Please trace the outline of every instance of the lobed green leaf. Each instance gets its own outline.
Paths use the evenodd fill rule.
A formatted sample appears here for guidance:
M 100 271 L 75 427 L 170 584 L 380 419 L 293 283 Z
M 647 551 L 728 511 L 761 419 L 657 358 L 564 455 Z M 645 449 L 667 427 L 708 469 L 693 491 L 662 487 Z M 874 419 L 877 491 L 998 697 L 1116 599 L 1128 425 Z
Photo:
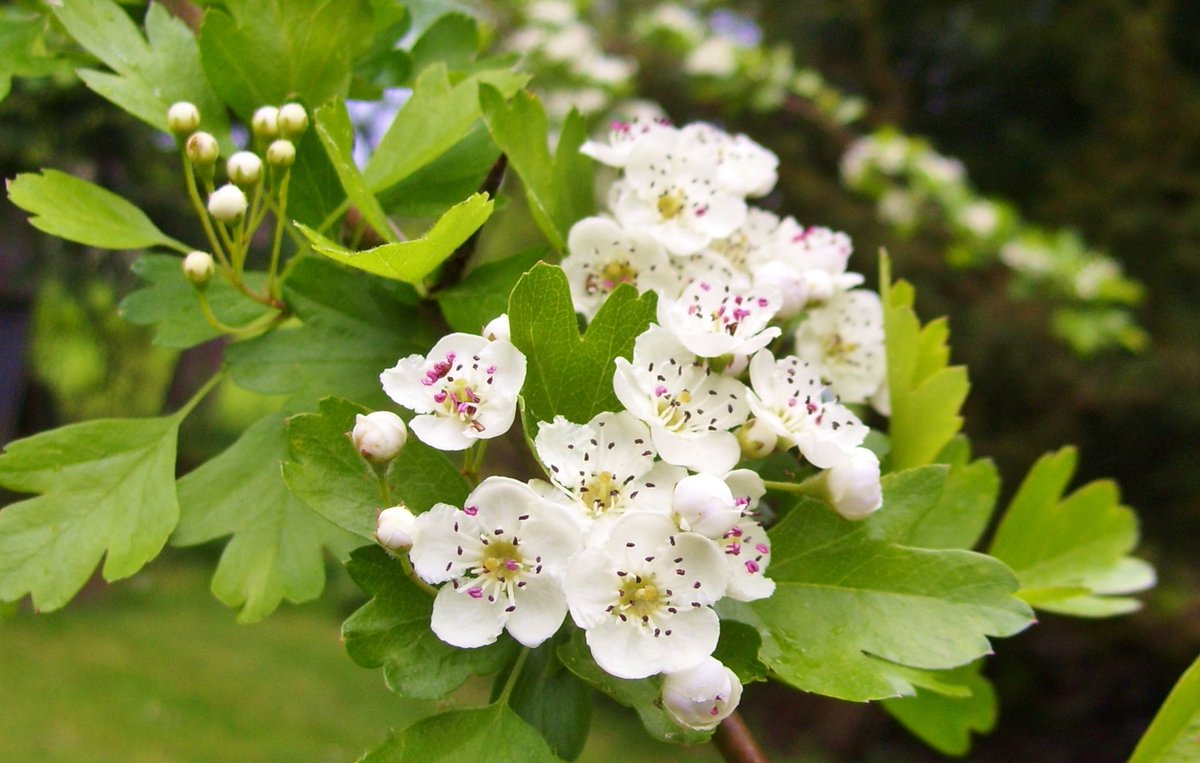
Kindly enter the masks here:
M 491 763 L 553 763 L 556 758 L 540 735 L 505 704 L 498 703 L 481 708 L 450 711 L 423 719 L 394 735 L 383 745 L 362 758 L 360 763 L 460 763 L 466 761 L 487 761 Z
M 570 761 L 579 757 L 586 742 L 590 726 L 594 694 L 591 688 L 562 664 L 557 655 L 558 646 L 568 641 L 574 629 L 569 626 L 561 630 L 555 637 L 530 652 L 513 686 L 508 705 L 523 719 L 540 733 L 554 754 L 560 759 Z M 492 699 L 496 700 L 508 677 L 508 672 L 502 672 L 496 677 Z
M 990 681 L 979 673 L 981 661 L 939 674 L 941 680 L 953 682 L 964 690 L 963 696 L 952 696 L 939 691 L 917 688 L 914 696 L 881 701 L 883 708 L 917 737 L 944 755 L 963 756 L 970 750 L 972 733 L 985 735 L 994 727 L 997 715 L 996 696 Z
M 314 113 L 314 128 L 336 173 L 350 203 L 361 213 L 363 218 L 386 242 L 397 242 L 399 238 L 375 195 L 369 191 L 361 174 L 353 160 L 354 129 L 344 102 L 339 101 L 326 104 Z
M 1181 677 L 1172 690 L 1134 751 L 1128 763 L 1195 763 L 1200 760 L 1200 700 L 1200 659 L 1196 660 Z
M 547 255 L 548 251 L 545 247 L 537 247 L 503 259 L 486 263 L 469 272 L 463 279 L 449 288 L 436 293 L 435 297 L 447 321 L 455 331 L 477 333 L 489 322 L 508 310 L 509 300 L 512 290 L 521 277 Z

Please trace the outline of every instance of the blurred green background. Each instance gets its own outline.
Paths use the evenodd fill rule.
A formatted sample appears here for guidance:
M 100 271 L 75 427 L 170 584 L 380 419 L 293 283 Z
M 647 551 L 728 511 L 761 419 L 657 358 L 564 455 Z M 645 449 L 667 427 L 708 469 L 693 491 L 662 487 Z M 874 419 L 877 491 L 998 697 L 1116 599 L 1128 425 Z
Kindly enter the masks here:
M 1098 623 L 1049 616 L 1027 633 L 1000 643 L 987 669 L 1002 705 L 998 729 L 975 744 L 970 760 L 1123 761 L 1176 678 L 1200 650 L 1200 284 L 1200 3 L 1189 0 L 816 0 L 763 2 L 738 6 L 760 19 L 767 41 L 788 41 L 804 63 L 870 104 L 867 125 L 894 124 L 962 160 L 981 192 L 1004 197 L 1037 224 L 1077 227 L 1090 244 L 1107 249 L 1148 291 L 1137 317 L 1152 338 L 1146 351 L 1078 357 L 1051 336 L 1048 306 L 1011 299 L 1003 270 L 954 271 L 944 263 L 945 235 L 926 230 L 901 241 L 876 219 L 873 205 L 842 189 L 837 177 L 840 144 L 823 128 L 787 109 L 768 114 L 709 99 L 654 50 L 622 49 L 642 61 L 639 88 L 664 104 L 676 122 L 707 118 L 752 136 L 781 155 L 781 185 L 765 204 L 800 221 L 847 230 L 857 245 L 853 265 L 871 274 L 879 246 L 891 250 L 899 274 L 915 282 L 922 316 L 950 315 L 954 359 L 969 364 L 973 385 L 965 425 L 978 453 L 998 461 L 1008 495 L 1038 454 L 1068 442 L 1081 445 L 1081 480 L 1114 476 L 1144 520 L 1142 554 L 1159 566 L 1160 582 L 1138 615 Z M 64 611 L 43 617 L 21 610 L 0 622 L 0 760 L 348 760 L 432 707 L 400 700 L 387 692 L 378 673 L 353 666 L 336 640 L 340 621 L 361 599 L 337 572 L 321 602 L 283 609 L 263 624 L 239 627 L 205 590 L 217 549 L 165 556 L 136 578 L 111 588 L 97 582 Z M 42 236 L 9 203 L 0 201 L 0 442 L 69 421 L 105 415 L 144 415 L 175 406 L 219 360 L 219 348 L 205 347 L 180 355 L 151 347 L 146 332 L 120 322 L 114 306 L 135 286 L 127 255 L 89 251 Z M 0 169 L 5 177 L 47 165 L 93 179 L 144 206 L 166 231 L 197 241 L 170 153 L 150 130 L 123 116 L 62 72 L 51 78 L 18 81 L 0 107 Z M 745 713 L 780 760 L 936 761 L 879 710 L 755 685 L 744 698 Z M 213 454 L 262 403 L 230 388 L 185 427 L 180 452 L 184 469 Z M 604 704 L 585 760 L 609 760 L 641 750 L 644 738 L 625 716 Z M 701 752 L 646 746 L 646 760 L 700 760 Z M 468 687 L 460 701 L 469 703 L 480 687 Z

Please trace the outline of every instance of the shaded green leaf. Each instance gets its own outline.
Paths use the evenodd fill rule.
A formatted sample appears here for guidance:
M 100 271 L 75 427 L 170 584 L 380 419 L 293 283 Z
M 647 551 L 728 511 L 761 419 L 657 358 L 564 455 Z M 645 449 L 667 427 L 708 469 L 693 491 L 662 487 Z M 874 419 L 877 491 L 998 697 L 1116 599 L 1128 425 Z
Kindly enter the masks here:
M 933 690 L 917 688 L 914 696 L 895 699 L 885 699 L 882 703 L 884 709 L 921 740 L 943 754 L 958 756 L 965 755 L 970 749 L 972 733 L 985 734 L 994 727 L 997 713 L 995 692 L 990 682 L 978 672 L 981 664 L 977 662 L 967 666 L 939 673 L 939 679 L 956 683 L 966 690 L 965 696 L 952 696 Z
M 451 711 L 423 719 L 394 735 L 384 745 L 361 758 L 361 763 L 462 763 L 466 761 L 486 761 L 490 763 L 553 763 L 556 759 L 541 736 L 506 705 L 498 703 L 482 708 Z
M 414 70 L 422 71 L 431 65 L 440 62 L 450 69 L 460 69 L 466 66 L 475 56 L 480 44 L 478 29 L 475 21 L 471 16 L 456 12 L 451 12 L 442 16 L 428 27 L 413 46 L 411 52 Z
M 7 182 L 9 198 L 17 206 L 34 215 L 28 221 L 36 228 L 52 235 L 79 243 L 100 248 L 121 250 L 165 246 L 184 253 L 191 251 L 190 247 L 166 235 L 137 207 L 123 198 L 95 184 L 52 169 L 44 169 L 41 174 L 30 173 L 22 174 Z
M 31 593 L 35 608 L 46 611 L 62 608 L 87 581 L 101 557 L 106 555 L 103 571 L 105 579 L 111 581 L 131 576 L 161 551 L 180 514 L 174 486 L 177 431 L 186 410 L 172 416 L 152 419 L 105 419 L 74 424 L 10 443 L 0 455 L 0 487 L 41 495 L 11 504 L 0 511 L 0 599 L 12 601 Z
M 1196 660 L 1180 678 L 1135 749 L 1128 763 L 1195 763 L 1200 760 L 1200 706 L 1200 659 Z
M 256 422 L 228 449 L 177 481 L 181 517 L 171 544 L 186 547 L 229 536 L 212 581 L 213 594 L 228 607 L 241 607 L 237 620 L 244 622 L 258 621 L 272 612 L 284 598 L 296 603 L 317 598 L 323 589 L 325 580 L 324 547 L 341 557 L 361 542 L 318 515 L 289 493 L 280 472 L 280 464 L 287 456 L 287 439 L 282 415 L 271 415 Z
M 451 287 L 437 293 L 436 298 L 446 320 L 455 331 L 478 334 L 482 327 L 508 309 L 509 297 L 515 285 L 525 273 L 547 254 L 548 250 L 544 247 L 538 247 L 509 257 L 480 265 Z
M 630 357 L 636 337 L 655 319 L 656 298 L 652 292 L 639 296 L 633 287 L 624 284 L 613 292 L 581 336 L 566 276 L 560 268 L 539 263 L 522 277 L 511 293 L 508 310 L 513 344 L 526 355 L 528 366 L 527 377 L 522 392 L 528 414 L 538 421 L 549 421 L 559 414 L 576 423 L 584 423 L 600 412 L 622 409 L 612 387 L 616 357 Z
M 1123 595 L 1151 587 L 1156 580 L 1152 566 L 1127 554 L 1136 546 L 1138 538 L 1137 517 L 1131 509 L 1120 504 L 1119 488 L 1112 481 L 1095 481 L 1062 498 L 1076 467 L 1076 451 L 1067 447 L 1056 453 L 1043 456 L 1029 472 L 1003 517 L 988 553 L 1006 562 L 1016 573 L 1022 585 L 1021 595 L 1037 608 L 1058 613 L 1088 617 L 1101 617 L 1129 612 L 1141 607 L 1137 600 Z
M 964 461 L 952 465 L 931 465 L 888 474 L 883 477 L 884 509 L 869 516 L 865 522 L 873 537 L 907 546 L 930 549 L 951 548 L 969 548 L 975 544 L 986 527 L 995 503 L 999 487 L 999 476 L 993 463 L 987 459 L 968 463 Z
M 557 655 L 558 646 L 569 641 L 573 629 L 568 627 L 560 630 L 556 636 L 529 653 L 509 695 L 509 706 L 523 719 L 539 732 L 557 757 L 564 760 L 575 760 L 581 754 L 589 732 L 594 694 L 591 688 L 563 665 Z M 507 670 L 497 676 L 493 690 L 493 702 L 497 699 L 508 678 Z
M 346 210 L 343 204 L 346 198 L 339 175 L 329 158 L 316 130 L 308 130 L 296 144 L 296 160 L 290 171 L 287 214 L 292 220 L 317 229 L 328 220 L 337 221 L 336 213 L 340 214 Z
M 721 623 L 720 637 L 713 655 L 736 674 L 743 684 L 766 680 L 767 676 L 766 666 L 759 660 L 758 656 L 761 645 L 761 636 L 751 625 L 733 620 L 726 620 Z
M 316 111 L 314 128 L 350 202 L 383 239 L 389 242 L 398 242 L 398 237 L 378 200 L 367 188 L 362 176 L 353 160 L 354 129 L 344 102 L 338 101 L 327 104 Z
M 435 159 L 379 195 L 381 203 L 391 214 L 403 217 L 437 217 L 445 213 L 448 209 L 480 189 L 500 154 L 485 126 L 477 121 L 463 139 Z
M 472 675 L 496 672 L 515 653 L 515 642 L 505 638 L 491 645 L 475 649 L 460 649 L 443 643 L 430 629 L 433 597 L 413 583 L 405 573 L 402 563 L 377 546 L 356 549 L 347 565 L 347 570 L 358 585 L 373 598 L 349 617 L 342 626 L 342 634 L 348 653 L 356 663 L 365 667 L 383 667 L 386 682 L 393 691 L 406 697 L 430 699 L 442 697 L 457 688 Z
M 21 8 L 9 7 L 0 10 L 0 102 L 10 93 L 12 77 L 40 77 L 53 74 L 61 64 L 54 56 L 46 54 L 44 39 L 46 21 L 44 15 Z
M 346 434 L 354 429 L 355 415 L 369 413 L 368 409 L 335 397 L 320 401 L 318 412 L 294 416 L 287 421 L 290 459 L 283 466 L 284 478 L 292 493 L 314 510 L 335 524 L 369 541 L 374 541 L 377 511 L 384 504 L 374 469 L 356 450 Z M 415 512 L 425 511 L 439 501 L 461 507 L 469 491 L 469 485 L 459 471 L 442 452 L 425 445 L 411 436 L 398 456 L 389 464 L 386 473 L 392 504 L 402 502 Z

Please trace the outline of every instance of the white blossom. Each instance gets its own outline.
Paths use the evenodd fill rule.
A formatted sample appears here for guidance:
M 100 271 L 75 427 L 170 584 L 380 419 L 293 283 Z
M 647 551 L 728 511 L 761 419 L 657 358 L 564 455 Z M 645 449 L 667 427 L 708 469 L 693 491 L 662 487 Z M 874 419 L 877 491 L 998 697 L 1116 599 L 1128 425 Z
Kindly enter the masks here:
M 417 535 L 417 527 L 416 518 L 406 506 L 402 504 L 382 510 L 377 519 L 377 528 L 375 536 L 382 546 L 393 551 L 404 551 L 410 549 Z
M 735 41 L 727 37 L 718 35 L 708 38 L 690 52 L 684 62 L 684 70 L 690 74 L 718 77 L 726 77 L 735 73 L 737 69 L 737 51 L 738 47 Z
M 725 596 L 741 601 L 753 601 L 769 597 L 775 591 L 775 582 L 764 575 L 771 558 L 770 542 L 764 528 L 755 520 L 743 519 L 725 533 L 718 541 L 724 553 L 730 572 L 730 579 Z
M 645 231 L 624 229 L 612 220 L 600 217 L 587 217 L 574 224 L 568 234 L 568 255 L 561 264 L 568 279 L 575 308 L 591 320 L 610 293 L 624 282 L 633 285 L 641 293 L 651 290 L 673 290 L 678 281 L 665 252 L 657 240 Z
M 504 341 L 511 342 L 511 330 L 509 317 L 507 313 L 502 313 L 484 326 L 481 334 L 490 341 Z
M 743 134 L 732 135 L 712 125 L 697 122 L 681 128 L 678 150 L 688 153 L 712 154 L 717 162 L 717 182 L 722 189 L 740 197 L 759 197 L 771 192 L 777 181 L 779 160 L 775 154 Z
M 639 118 L 626 121 L 619 120 L 612 122 L 607 142 L 587 140 L 580 148 L 580 152 L 603 164 L 620 168 L 625 166 L 634 147 L 645 138 L 660 132 L 673 133 L 677 130 L 664 118 Z
M 699 474 L 689 476 L 679 481 L 674 488 L 671 507 L 682 529 L 714 539 L 720 538 L 742 519 L 742 508 L 729 486 L 723 479 L 711 474 Z
M 232 183 L 228 183 L 218 188 L 210 195 L 207 206 L 210 214 L 219 221 L 231 224 L 241 218 L 248 208 L 248 201 L 242 190 Z
M 850 403 L 867 402 L 886 380 L 886 355 L 882 305 L 878 294 L 868 289 L 837 293 L 824 305 L 810 311 L 795 333 L 795 354 L 808 363 L 843 401 Z
M 735 673 L 713 657 L 708 657 L 689 669 L 666 674 L 662 689 L 662 705 L 679 724 L 695 730 L 705 730 L 712 729 L 733 712 L 739 704 L 743 688 Z
M 834 464 L 826 473 L 826 489 L 833 508 L 844 518 L 852 520 L 861 519 L 882 507 L 882 494 L 879 458 L 867 448 L 859 447 L 854 449 L 842 460 Z
M 754 291 L 733 289 L 728 284 L 714 283 L 706 279 L 692 282 L 676 300 L 660 298 L 657 309 L 658 322 L 690 351 L 701 357 L 713 358 L 728 355 L 749 355 L 764 347 L 782 332 L 780 328 L 767 326 L 779 309 L 780 299 L 777 291 L 767 286 Z
M 356 450 L 369 461 L 382 464 L 393 460 L 400 452 L 407 440 L 407 427 L 398 415 L 389 411 L 376 411 L 365 415 L 357 414 L 354 428 L 351 433 L 351 438 Z

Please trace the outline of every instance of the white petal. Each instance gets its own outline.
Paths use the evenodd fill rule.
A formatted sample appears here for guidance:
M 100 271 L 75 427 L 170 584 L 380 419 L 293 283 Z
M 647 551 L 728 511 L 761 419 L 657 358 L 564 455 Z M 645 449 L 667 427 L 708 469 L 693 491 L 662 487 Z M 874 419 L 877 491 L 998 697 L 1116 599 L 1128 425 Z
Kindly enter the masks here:
M 720 630 L 719 619 L 715 611 L 708 607 L 702 607 L 681 611 L 669 619 L 670 636 L 663 630 L 659 638 L 653 640 L 660 643 L 660 662 L 655 671 L 672 672 L 689 668 L 711 655 L 717 644 Z
M 607 610 L 617 599 L 617 581 L 613 565 L 607 554 L 598 549 L 588 549 L 580 553 L 571 564 L 567 573 L 565 589 L 570 613 L 576 625 L 582 628 L 591 628 L 612 619 Z
M 470 436 L 473 432 L 468 425 L 458 419 L 432 414 L 415 417 L 410 423 L 410 428 L 422 442 L 434 448 L 445 451 L 461 451 L 474 444 L 478 438 Z
M 452 585 L 445 585 L 439 591 L 434 601 L 431 623 L 431 629 L 443 642 L 461 648 L 475 648 L 495 642 L 503 629 L 507 615 L 504 610 L 508 603 L 502 596 L 492 603 L 485 597 L 475 599 L 464 590 L 455 590 Z
M 554 581 L 542 574 L 523 578 L 527 585 L 519 592 L 515 603 L 516 609 L 510 613 L 505 627 L 516 640 L 527 647 L 533 648 L 538 646 L 557 631 L 567 613 L 567 603 L 562 591 Z
M 732 469 L 740 459 L 741 451 L 735 435 L 731 432 L 721 431 L 681 434 L 671 432 L 661 427 L 653 427 L 652 434 L 654 443 L 661 456 L 665 461 L 697 471 L 722 474 Z
M 415 521 L 416 532 L 410 556 L 416 574 L 428 583 L 436 584 L 450 580 L 460 575 L 469 563 L 463 560 L 474 557 L 459 553 L 460 548 L 473 549 L 478 546 L 478 526 L 472 517 L 447 504 L 439 503 L 426 512 L 418 515 Z

